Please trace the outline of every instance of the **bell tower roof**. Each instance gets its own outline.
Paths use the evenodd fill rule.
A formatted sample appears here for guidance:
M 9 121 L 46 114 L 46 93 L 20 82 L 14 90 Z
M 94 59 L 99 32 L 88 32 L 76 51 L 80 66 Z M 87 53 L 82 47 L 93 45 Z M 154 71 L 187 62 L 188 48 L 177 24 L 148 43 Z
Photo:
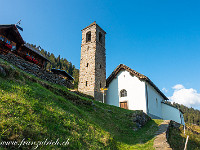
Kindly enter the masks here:
M 92 25 L 96 25 L 98 28 L 102 29 L 100 30 L 104 32 L 105 35 L 106 33 L 96 22 L 95 20 L 93 23 L 92 23 L 88 26 L 81 30 L 82 31 L 88 28 L 94 26 Z

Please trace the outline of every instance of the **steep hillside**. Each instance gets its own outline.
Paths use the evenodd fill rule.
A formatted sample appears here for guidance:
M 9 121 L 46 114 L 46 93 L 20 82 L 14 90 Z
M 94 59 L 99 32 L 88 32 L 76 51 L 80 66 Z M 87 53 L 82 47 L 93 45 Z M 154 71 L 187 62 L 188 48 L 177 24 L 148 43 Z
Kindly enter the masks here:
M 140 125 L 137 118 L 139 118 L 144 121 L 147 117 L 142 116 L 140 111 L 131 111 L 108 105 L 83 97 L 71 92 L 63 86 L 53 85 L 45 81 L 39 79 L 22 71 L 6 62 L 0 59 L 0 130 L 0 149 L 32 149 L 30 148 L 44 149 L 111 149 L 115 150 L 120 149 L 153 149 L 154 134 L 162 120 L 151 120 L 145 125 L 141 129 L 137 130 Z M 59 145 L 57 143 L 52 144 L 48 142 L 56 142 L 57 140 L 65 145 Z M 39 145 L 43 143 L 47 141 L 46 145 Z M 22 141 L 26 141 L 18 147 Z
M 169 130 L 168 143 L 169 141 L 170 147 L 171 147 L 175 150 L 183 150 L 184 148 L 187 136 L 188 134 L 189 136 L 189 138 L 187 146 L 187 150 L 199 150 L 200 148 L 200 127 L 196 125 L 186 124 L 186 128 L 185 133 L 184 135 L 184 129 L 182 125 L 180 126 L 174 122 L 173 122 L 170 127 Z
M 78 86 L 79 74 L 79 70 L 75 68 L 75 66 L 70 62 L 66 59 L 61 57 L 60 54 L 57 58 L 53 53 L 50 53 L 46 51 L 43 49 L 40 50 L 41 54 L 42 54 L 52 62 L 50 64 L 49 61 L 45 67 L 47 71 L 48 70 L 52 68 L 60 69 L 65 70 L 71 75 L 73 76 L 75 80 L 74 83 L 74 87 L 77 88 Z M 200 111 L 198 110 L 192 109 L 194 108 L 189 108 L 183 105 L 176 103 L 171 104 L 171 102 L 169 102 L 167 103 L 177 108 L 181 109 L 181 110 L 184 114 L 185 122 L 187 123 L 191 123 L 195 124 L 200 125 Z M 30 44 L 29 45 L 38 50 L 40 46 L 37 47 L 36 45 Z

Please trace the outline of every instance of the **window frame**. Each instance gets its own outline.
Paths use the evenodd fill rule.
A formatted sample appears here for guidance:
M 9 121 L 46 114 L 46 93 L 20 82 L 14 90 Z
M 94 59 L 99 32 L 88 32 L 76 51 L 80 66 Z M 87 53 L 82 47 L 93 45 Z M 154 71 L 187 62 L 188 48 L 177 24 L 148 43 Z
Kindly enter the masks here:
M 127 97 L 127 90 L 123 89 L 120 91 L 120 97 Z
M 86 43 L 89 42 L 91 42 L 91 31 L 88 31 L 86 34 Z

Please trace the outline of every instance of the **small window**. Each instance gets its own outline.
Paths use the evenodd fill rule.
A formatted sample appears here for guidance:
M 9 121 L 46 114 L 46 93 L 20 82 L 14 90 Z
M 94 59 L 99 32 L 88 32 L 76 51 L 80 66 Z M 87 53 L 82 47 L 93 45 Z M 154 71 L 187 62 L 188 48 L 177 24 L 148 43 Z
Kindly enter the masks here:
M 103 33 L 99 32 L 99 42 L 102 43 L 102 34 Z
M 102 88 L 101 83 L 100 81 L 100 88 Z
M 86 67 L 90 66 L 89 65 L 89 63 L 87 63 Z
M 14 50 L 12 51 L 16 50 L 16 46 L 12 46 L 12 49 L 10 50 Z
M 156 97 L 156 105 L 158 108 L 158 101 Z
M 86 80 L 86 85 L 87 87 L 88 83 Z
M 101 63 L 99 66 L 100 70 L 101 68 Z
M 127 97 L 127 91 L 124 89 L 120 91 L 120 97 Z
M 86 42 L 90 42 L 91 40 L 91 31 L 90 31 L 86 33 Z

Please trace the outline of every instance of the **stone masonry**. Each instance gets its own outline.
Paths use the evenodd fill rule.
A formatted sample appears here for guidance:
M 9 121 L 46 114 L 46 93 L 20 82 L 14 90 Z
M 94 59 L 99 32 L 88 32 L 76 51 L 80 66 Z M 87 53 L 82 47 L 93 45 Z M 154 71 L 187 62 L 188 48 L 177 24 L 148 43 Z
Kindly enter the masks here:
M 0 58 L 7 61 L 8 62 L 14 65 L 20 69 L 26 72 L 27 73 L 31 74 L 44 80 L 48 81 L 52 83 L 57 84 L 68 87 L 69 88 L 73 88 L 74 85 L 69 81 L 64 79 L 58 75 L 51 72 L 45 70 L 41 68 L 37 65 L 29 62 L 23 59 L 22 58 L 10 53 L 6 54 L 8 55 L 0 55 Z M 0 65 L 1 67 L 1 63 Z
M 95 23 L 97 22 L 94 22 L 82 30 L 82 36 L 81 53 L 80 68 L 79 81 L 78 90 L 83 93 L 89 95 L 94 96 L 95 100 L 102 101 L 103 97 L 103 95 L 100 89 L 105 88 L 106 84 L 106 57 L 105 40 L 105 36 L 106 32 Z

